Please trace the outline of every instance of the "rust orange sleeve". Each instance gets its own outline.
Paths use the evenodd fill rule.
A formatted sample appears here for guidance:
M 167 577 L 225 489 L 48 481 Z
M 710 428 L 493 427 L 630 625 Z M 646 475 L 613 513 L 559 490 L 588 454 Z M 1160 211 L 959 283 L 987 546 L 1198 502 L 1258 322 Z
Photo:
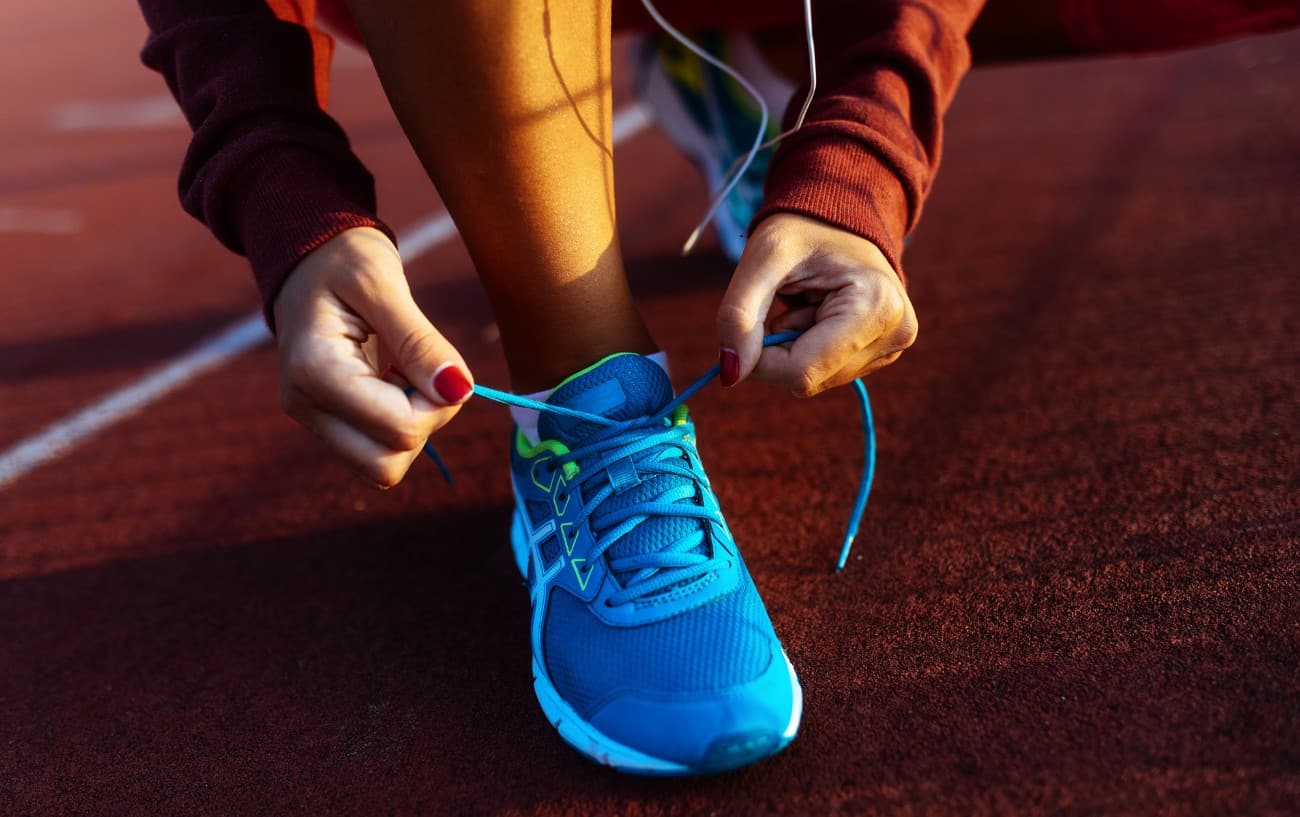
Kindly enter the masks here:
M 151 30 L 142 54 L 144 63 L 162 74 L 194 132 L 179 174 L 179 192 L 183 208 L 208 226 L 222 243 L 249 258 L 269 323 L 276 294 L 301 257 L 345 229 L 368 225 L 393 234 L 377 217 L 373 178 L 352 151 L 343 129 L 325 111 L 332 40 L 316 26 L 316 0 L 138 0 Z

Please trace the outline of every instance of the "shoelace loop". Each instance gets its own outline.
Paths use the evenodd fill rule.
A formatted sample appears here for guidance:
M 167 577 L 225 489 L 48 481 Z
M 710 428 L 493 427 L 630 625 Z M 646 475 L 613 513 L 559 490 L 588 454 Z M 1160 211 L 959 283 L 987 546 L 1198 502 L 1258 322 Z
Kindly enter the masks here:
M 564 456 L 555 458 L 557 467 L 571 461 L 579 465 L 579 480 L 586 473 L 588 501 L 573 519 L 579 525 L 589 521 L 596 543 L 586 558 L 593 563 L 650 518 L 677 517 L 721 524 L 712 511 L 694 502 L 703 492 L 700 475 L 681 461 L 689 461 L 693 426 L 690 422 L 678 423 L 658 415 L 610 424 Z M 701 525 L 650 553 L 608 558 L 609 569 L 622 577 L 623 588 L 610 596 L 606 603 L 615 606 L 645 598 L 661 590 L 703 578 L 726 560 L 694 551 L 705 541 L 705 527 Z M 644 500 L 611 510 L 606 502 L 618 491 L 611 480 L 601 484 L 601 475 L 623 459 L 629 460 L 639 482 L 652 486 L 662 476 L 684 478 L 665 486 Z
M 531 409 L 605 426 L 591 439 L 555 460 L 556 467 L 585 458 L 586 465 L 579 464 L 580 471 L 598 473 L 620 458 L 681 441 L 683 427 L 674 425 L 671 419 L 678 408 L 720 374 L 720 364 L 715 364 L 655 415 L 629 420 L 616 420 L 566 407 L 553 405 L 475 383 L 473 394 L 504 405 Z M 619 603 L 646 595 L 682 581 L 684 571 L 707 573 L 718 558 L 685 552 L 700 543 L 688 536 L 657 552 L 634 557 L 610 558 L 610 569 L 616 572 L 639 571 L 619 594 Z M 874 421 L 867 389 L 860 378 L 851 382 L 860 407 L 864 442 L 864 463 L 853 506 L 836 565 L 836 573 L 845 567 L 869 497 L 876 468 L 876 445 Z M 598 520 L 613 526 L 603 530 L 588 559 L 597 559 L 637 525 L 637 520 L 653 514 L 710 517 L 706 508 L 678 501 L 666 502 L 637 503 L 612 513 L 622 515 L 611 521 L 607 515 Z M 614 490 L 606 485 L 595 492 L 577 517 L 587 522 Z M 763 347 L 792 342 L 803 333 L 797 330 L 765 336 Z M 451 475 L 434 448 L 426 443 L 425 450 L 450 485 Z M 670 472 L 691 479 L 693 488 L 698 478 L 681 466 Z M 644 432 L 634 439 L 619 440 L 634 431 Z

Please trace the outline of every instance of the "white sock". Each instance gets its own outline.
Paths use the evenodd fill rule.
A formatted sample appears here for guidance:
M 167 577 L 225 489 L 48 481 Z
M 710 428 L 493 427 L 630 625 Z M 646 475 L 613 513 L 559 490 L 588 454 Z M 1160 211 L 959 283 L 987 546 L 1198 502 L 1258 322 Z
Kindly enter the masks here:
M 530 444 L 535 445 L 539 442 L 538 424 L 540 417 L 540 410 L 514 406 L 510 406 L 509 410 L 515 422 Z M 670 375 L 666 352 L 660 351 L 644 356 L 658 365 L 665 373 Z M 545 402 L 556 389 L 552 388 L 523 396 L 536 401 Z

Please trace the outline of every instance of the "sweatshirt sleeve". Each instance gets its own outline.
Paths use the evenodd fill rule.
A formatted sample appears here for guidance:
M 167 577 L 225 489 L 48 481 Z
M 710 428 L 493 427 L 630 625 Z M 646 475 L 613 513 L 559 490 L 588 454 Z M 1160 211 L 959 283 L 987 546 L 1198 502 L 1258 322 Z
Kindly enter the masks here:
M 184 209 L 207 226 L 225 246 L 249 258 L 269 324 L 272 319 L 271 304 L 289 273 L 301 257 L 348 227 L 371 226 L 393 234 L 376 216 L 373 178 L 352 151 L 345 133 L 324 110 L 331 40 L 311 29 L 310 0 L 274 0 L 276 9 L 261 0 L 139 0 L 150 32 L 142 54 L 143 63 L 162 74 L 194 133 L 179 174 L 179 194 Z
M 978 0 L 891 0 L 887 2 L 827 0 L 814 4 L 814 34 L 818 54 L 819 88 L 802 128 L 780 146 L 768 171 L 764 204 L 753 222 L 782 211 L 814 217 L 869 239 L 879 247 L 900 275 L 903 238 L 916 224 L 939 163 L 942 143 L 942 119 L 971 60 L 965 38 L 983 3 Z M 797 92 L 785 119 L 790 127 L 806 94 L 806 86 Z

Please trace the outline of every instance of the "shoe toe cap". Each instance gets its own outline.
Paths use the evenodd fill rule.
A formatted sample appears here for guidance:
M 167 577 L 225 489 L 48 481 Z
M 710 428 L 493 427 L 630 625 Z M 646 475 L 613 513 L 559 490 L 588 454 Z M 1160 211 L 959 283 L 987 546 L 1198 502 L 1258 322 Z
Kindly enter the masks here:
M 802 707 L 802 695 L 797 678 L 784 655 L 779 652 L 766 671 L 753 681 L 724 691 L 673 696 L 626 693 L 612 697 L 591 716 L 590 723 L 613 740 L 656 758 L 683 765 L 700 774 L 738 768 L 776 753 L 792 740 L 798 728 Z

